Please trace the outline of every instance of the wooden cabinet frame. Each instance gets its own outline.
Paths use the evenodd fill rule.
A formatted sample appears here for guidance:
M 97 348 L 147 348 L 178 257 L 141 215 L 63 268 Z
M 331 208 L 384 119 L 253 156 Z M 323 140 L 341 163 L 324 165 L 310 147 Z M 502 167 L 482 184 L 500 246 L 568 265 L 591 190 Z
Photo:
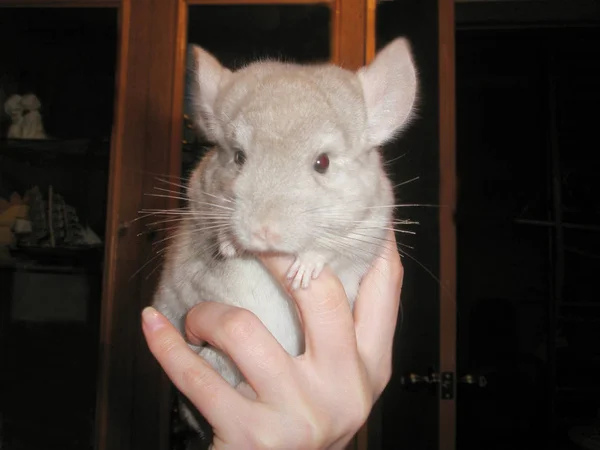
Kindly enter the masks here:
M 439 201 L 441 206 L 439 210 L 440 274 L 440 281 L 439 366 L 440 373 L 447 372 L 453 373 L 453 392 L 457 392 L 456 338 L 457 302 L 456 279 L 457 275 L 456 262 L 457 258 L 455 215 L 457 194 L 456 159 L 456 122 L 455 99 L 455 39 L 454 0 L 438 0 L 439 95 Z M 456 394 L 453 399 L 445 400 L 439 395 L 439 450 L 454 450 L 456 445 Z
M 131 278 L 151 251 L 150 241 L 137 236 L 142 230 L 139 222 L 133 222 L 141 208 L 169 207 L 168 201 L 144 196 L 152 188 L 157 169 L 166 175 L 179 175 L 181 164 L 181 144 L 188 7 L 192 5 L 259 4 L 325 4 L 331 8 L 331 61 L 349 69 L 357 69 L 374 57 L 376 48 L 375 27 L 376 0 L 222 0 L 0 0 L 0 7 L 106 7 L 119 9 L 119 44 L 116 77 L 115 113 L 111 143 L 103 296 L 101 309 L 100 370 L 98 383 L 96 448 L 100 450 L 167 450 L 169 415 L 167 380 L 147 349 L 140 327 L 140 310 L 151 301 L 154 283 L 142 277 Z M 451 296 L 440 294 L 440 371 L 455 371 L 456 298 L 455 291 L 456 269 L 455 227 L 453 218 L 456 193 L 455 161 L 454 62 L 454 0 L 438 0 L 439 29 L 440 149 L 440 226 L 440 280 Z M 440 403 L 440 449 L 453 450 L 455 435 L 455 400 Z M 367 447 L 367 433 L 364 427 L 352 447 L 363 450 Z

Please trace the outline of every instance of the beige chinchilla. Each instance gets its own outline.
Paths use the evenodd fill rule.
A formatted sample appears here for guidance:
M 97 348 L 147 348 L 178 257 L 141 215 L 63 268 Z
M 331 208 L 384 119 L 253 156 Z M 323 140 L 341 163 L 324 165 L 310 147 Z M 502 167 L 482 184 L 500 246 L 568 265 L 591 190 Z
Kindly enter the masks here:
M 371 63 L 355 72 L 329 64 L 300 65 L 275 61 L 258 61 L 233 72 L 221 65 L 215 57 L 199 47 L 194 48 L 194 75 L 192 95 L 196 124 L 214 145 L 194 169 L 187 186 L 188 205 L 166 251 L 165 262 L 153 305 L 184 333 L 184 315 L 200 301 L 217 301 L 248 309 L 256 315 L 291 355 L 303 353 L 303 333 L 292 301 L 254 256 L 262 251 L 292 254 L 296 258 L 288 275 L 294 289 L 306 287 L 327 264 L 343 282 L 349 301 L 353 306 L 360 281 L 378 254 L 392 219 L 394 200 L 392 185 L 384 170 L 379 148 L 405 128 L 411 117 L 417 93 L 417 75 L 408 41 L 399 37 L 382 49 Z M 233 386 L 243 382 L 243 377 L 229 358 L 213 347 L 192 347 L 203 357 Z M 190 424 L 197 427 L 187 411 Z

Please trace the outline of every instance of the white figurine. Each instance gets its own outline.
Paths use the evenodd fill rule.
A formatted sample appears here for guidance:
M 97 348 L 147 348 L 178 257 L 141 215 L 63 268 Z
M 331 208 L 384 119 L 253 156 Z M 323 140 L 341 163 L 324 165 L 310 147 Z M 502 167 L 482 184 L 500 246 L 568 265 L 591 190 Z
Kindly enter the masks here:
M 10 116 L 12 122 L 8 130 L 7 137 L 11 139 L 17 139 L 22 137 L 23 127 L 23 107 L 21 103 L 22 98 L 19 94 L 14 94 L 7 99 L 4 105 L 5 112 Z
M 42 121 L 42 117 L 39 111 L 41 103 L 37 97 L 33 94 L 27 94 L 22 97 L 21 101 L 21 105 L 26 112 L 23 117 L 23 127 L 22 138 L 27 139 L 45 139 L 46 137 Z

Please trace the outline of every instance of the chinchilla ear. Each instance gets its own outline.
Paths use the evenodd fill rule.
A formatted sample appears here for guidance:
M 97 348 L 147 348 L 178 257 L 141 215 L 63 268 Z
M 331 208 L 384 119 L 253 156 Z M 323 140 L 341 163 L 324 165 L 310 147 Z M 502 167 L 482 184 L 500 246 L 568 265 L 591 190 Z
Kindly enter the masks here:
M 195 45 L 191 47 L 191 55 L 190 67 L 192 74 L 190 85 L 190 98 L 196 124 L 209 140 L 213 142 L 220 142 L 223 132 L 215 114 L 215 105 L 220 90 L 225 83 L 230 79 L 232 72 L 221 64 L 215 57 L 202 48 Z
M 369 65 L 365 66 L 358 70 L 357 74 L 361 84 L 367 111 L 367 144 L 373 147 L 379 146 L 390 140 L 406 126 L 412 115 L 417 95 L 417 74 L 410 46 L 407 40 L 403 38 L 397 38 L 383 48 Z

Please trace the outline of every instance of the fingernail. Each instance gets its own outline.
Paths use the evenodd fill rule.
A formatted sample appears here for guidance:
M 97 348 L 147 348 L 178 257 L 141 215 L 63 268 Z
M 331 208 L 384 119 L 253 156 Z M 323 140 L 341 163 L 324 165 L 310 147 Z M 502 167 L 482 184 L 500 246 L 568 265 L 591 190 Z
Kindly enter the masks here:
M 142 317 L 144 325 L 151 331 L 155 331 L 164 326 L 164 320 L 159 314 L 153 307 L 146 307 L 142 312 Z

